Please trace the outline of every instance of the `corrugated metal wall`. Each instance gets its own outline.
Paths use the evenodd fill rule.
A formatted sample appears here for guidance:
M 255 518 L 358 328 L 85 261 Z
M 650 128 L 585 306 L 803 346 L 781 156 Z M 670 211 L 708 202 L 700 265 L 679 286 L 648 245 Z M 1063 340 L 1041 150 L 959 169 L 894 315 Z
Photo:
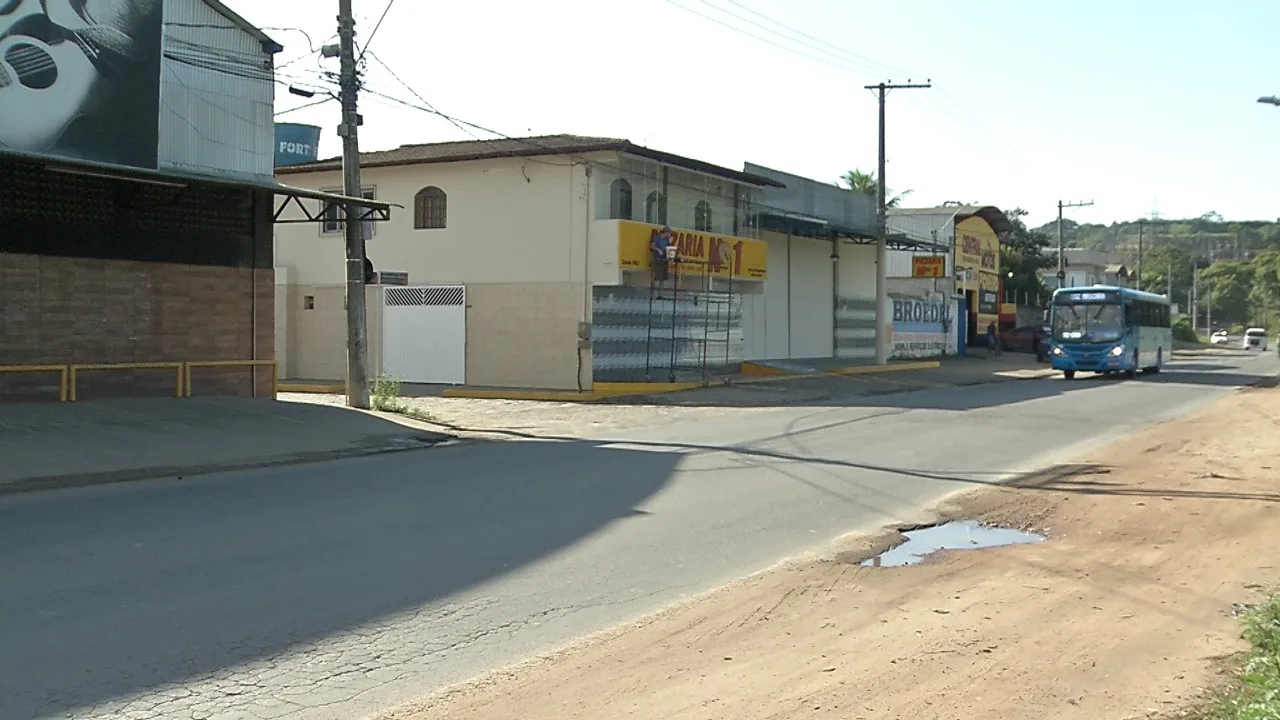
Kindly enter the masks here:
M 266 178 L 273 176 L 274 127 L 273 123 L 274 75 L 271 55 L 263 49 L 262 43 L 202 0 L 165 0 L 164 56 L 162 60 L 159 123 L 159 168 L 231 177 Z

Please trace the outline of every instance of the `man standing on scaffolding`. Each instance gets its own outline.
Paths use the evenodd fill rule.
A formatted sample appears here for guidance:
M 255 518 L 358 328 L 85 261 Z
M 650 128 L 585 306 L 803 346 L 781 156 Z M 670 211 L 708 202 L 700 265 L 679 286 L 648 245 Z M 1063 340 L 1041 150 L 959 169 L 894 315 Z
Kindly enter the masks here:
M 654 282 L 662 282 L 667 280 L 669 276 L 669 262 L 675 259 L 676 248 L 672 243 L 672 229 L 668 226 L 664 225 L 659 232 L 652 235 L 650 244 L 652 273 Z

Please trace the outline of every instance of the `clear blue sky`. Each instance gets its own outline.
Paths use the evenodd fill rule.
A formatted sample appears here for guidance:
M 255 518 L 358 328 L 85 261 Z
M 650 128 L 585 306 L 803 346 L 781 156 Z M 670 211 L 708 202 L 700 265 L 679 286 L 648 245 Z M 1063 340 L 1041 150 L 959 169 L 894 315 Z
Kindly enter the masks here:
M 889 95 L 889 188 L 914 190 L 906 206 L 957 200 L 1027 208 L 1036 224 L 1053 218 L 1058 200 L 1095 200 L 1096 206 L 1070 212 L 1078 221 L 1107 222 L 1158 213 L 1163 217 L 1194 216 L 1213 210 L 1232 220 L 1280 218 L 1280 108 L 1256 104 L 1258 95 L 1280 94 L 1280 3 L 1273 0 L 1090 0 L 1059 4 L 1018 0 L 574 0 L 462 2 L 395 0 L 370 49 L 423 98 L 446 113 L 510 135 L 568 133 L 617 137 L 739 169 L 747 160 L 822 180 L 833 180 L 848 168 L 875 169 L 876 105 L 864 85 L 881 80 L 931 79 L 935 89 L 902 91 Z M 367 149 L 470 137 L 443 119 L 366 94 L 361 146 Z M 336 0 L 228 0 L 228 5 L 260 26 L 302 28 L 318 45 L 335 34 Z M 332 102 L 279 118 L 324 126 L 323 156 L 339 153 L 337 104 Z M 321 68 L 337 70 L 337 63 L 311 56 L 284 66 L 281 75 L 318 87 Z M 369 88 L 415 104 L 420 102 L 382 66 L 370 62 Z M 307 40 L 297 31 L 270 30 L 285 47 L 280 64 L 308 54 Z M 354 0 L 363 43 L 387 0 Z M 280 88 L 278 111 L 306 102 Z M 822 41 L 796 36 L 776 24 L 782 23 Z

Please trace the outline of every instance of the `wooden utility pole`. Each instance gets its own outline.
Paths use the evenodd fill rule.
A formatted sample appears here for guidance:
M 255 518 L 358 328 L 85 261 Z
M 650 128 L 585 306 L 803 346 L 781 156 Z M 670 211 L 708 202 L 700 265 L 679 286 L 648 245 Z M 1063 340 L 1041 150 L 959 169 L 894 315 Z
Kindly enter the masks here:
M 347 404 L 352 408 L 369 409 L 370 395 L 366 346 L 365 249 L 360 210 L 353 202 L 347 202 L 345 209 L 347 341 Z M 338 30 L 340 51 L 340 87 L 342 119 L 337 132 L 343 139 L 343 160 L 344 194 L 350 198 L 362 197 L 359 160 L 358 129 L 361 120 L 357 110 L 357 98 L 359 82 L 354 48 L 355 24 L 352 11 L 352 0 L 339 0 Z
M 881 83 L 864 87 L 877 93 L 879 108 L 877 195 L 876 296 L 875 360 L 877 365 L 886 365 L 890 354 L 891 338 L 888 329 L 887 253 L 887 194 L 886 171 L 886 95 L 889 90 L 902 89 L 926 89 L 931 87 L 930 81 L 918 84 L 909 82 L 904 84 Z

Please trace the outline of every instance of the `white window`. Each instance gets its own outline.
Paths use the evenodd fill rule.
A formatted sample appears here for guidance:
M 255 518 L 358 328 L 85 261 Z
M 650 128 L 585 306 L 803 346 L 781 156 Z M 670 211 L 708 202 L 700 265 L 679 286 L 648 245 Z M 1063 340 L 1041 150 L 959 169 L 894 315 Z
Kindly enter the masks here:
M 327 208 L 321 227 L 321 234 L 327 235 L 334 234 L 340 234 L 344 232 L 344 225 L 343 221 L 344 212 L 343 208 L 337 205 L 332 205 Z M 361 196 L 368 201 L 376 198 L 375 188 L 371 186 L 361 188 Z M 322 192 L 337 194 L 343 194 L 343 188 L 321 189 Z M 377 223 L 371 222 L 371 235 L 376 233 Z

